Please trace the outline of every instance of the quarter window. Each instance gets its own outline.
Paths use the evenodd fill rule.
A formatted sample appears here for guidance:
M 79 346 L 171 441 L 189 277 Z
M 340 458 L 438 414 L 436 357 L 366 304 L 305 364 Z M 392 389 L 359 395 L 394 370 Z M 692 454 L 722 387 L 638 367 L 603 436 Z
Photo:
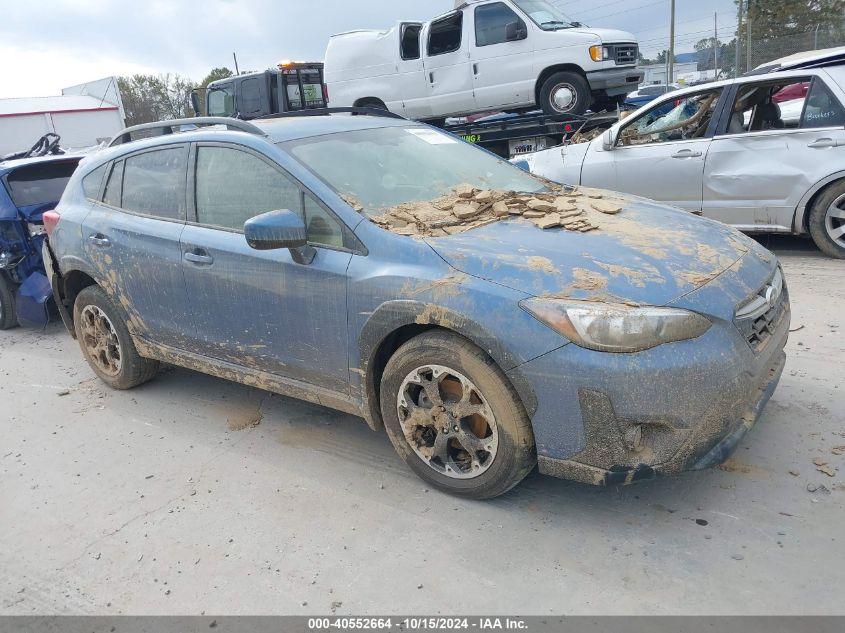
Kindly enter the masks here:
M 845 123 L 845 112 L 841 104 L 820 79 L 815 78 L 807 96 L 801 123 L 802 128 L 842 127 Z
M 428 41 L 428 56 L 434 56 L 444 54 L 456 51 L 461 48 L 461 44 L 463 20 L 463 12 L 458 12 L 440 20 L 431 23 Z
M 92 200 L 98 200 L 99 198 L 100 189 L 108 163 L 97 168 L 83 178 L 82 183 L 83 191 L 86 198 Z
M 103 202 L 109 206 L 120 207 L 120 194 L 123 166 L 123 161 L 117 161 L 114 165 L 105 188 Z
M 315 245 L 322 245 L 337 248 L 344 248 L 344 234 L 341 226 L 334 217 L 310 196 L 306 193 L 304 206 L 306 229 L 308 242 Z
M 668 100 L 653 108 L 641 116 L 622 130 L 618 144 L 623 146 L 653 144 L 664 142 L 701 138 L 705 136 L 722 90 L 718 89 Z
M 513 10 L 503 3 L 494 3 L 480 6 L 475 9 L 475 27 L 476 45 L 479 47 L 498 44 L 507 42 L 507 25 L 516 23 L 523 31 L 527 30 L 524 21 L 519 18 Z
M 186 170 L 184 146 L 147 152 L 125 158 L 121 202 L 120 207 L 133 212 L 166 219 L 179 220 L 184 219 Z
M 196 197 L 197 221 L 201 224 L 233 230 L 242 231 L 246 220 L 269 211 L 285 209 L 301 214 L 301 194 L 297 184 L 260 158 L 244 151 L 226 147 L 203 146 L 198 148 L 196 167 Z
M 231 86 L 227 86 L 210 90 L 207 97 L 208 101 L 207 109 L 210 116 L 230 116 L 234 114 L 234 98 Z

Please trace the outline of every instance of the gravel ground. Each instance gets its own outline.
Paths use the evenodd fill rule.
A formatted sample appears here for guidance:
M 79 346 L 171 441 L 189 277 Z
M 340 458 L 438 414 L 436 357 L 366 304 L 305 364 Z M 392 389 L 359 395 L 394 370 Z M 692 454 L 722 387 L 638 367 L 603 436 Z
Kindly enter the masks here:
M 165 371 L 153 382 L 131 392 L 113 392 L 98 382 L 59 323 L 38 334 L 20 329 L 0 333 L 0 570 L 0 614 L 117 614 L 506 613 L 767 614 L 842 613 L 845 457 L 833 449 L 845 444 L 845 283 L 845 262 L 823 258 L 802 239 L 771 238 L 764 242 L 781 256 L 793 298 L 793 326 L 784 378 L 760 421 L 727 464 L 719 469 L 621 488 L 598 489 L 532 474 L 520 487 L 495 501 L 471 503 L 428 489 L 395 456 L 387 440 L 351 416 L 184 370 Z M 829 464 L 833 477 L 818 471 L 813 459 Z

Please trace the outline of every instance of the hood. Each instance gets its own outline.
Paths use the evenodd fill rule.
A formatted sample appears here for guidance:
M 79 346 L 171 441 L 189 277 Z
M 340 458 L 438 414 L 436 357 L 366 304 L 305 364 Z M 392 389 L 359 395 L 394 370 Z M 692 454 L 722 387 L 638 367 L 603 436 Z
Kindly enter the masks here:
M 561 229 L 542 230 L 526 219 L 500 221 L 458 235 L 425 239 L 450 265 L 464 273 L 532 295 L 644 305 L 663 305 L 708 284 L 744 256 L 750 249 L 747 238 L 725 225 L 643 199 L 601 191 L 604 199 L 624 206 L 620 214 L 608 215 L 589 210 L 589 221 L 599 229 L 586 233 Z
M 599 38 L 602 43 L 636 43 L 637 39 L 632 33 L 621 30 L 581 26 L 562 30 L 557 32 L 570 34 L 575 33 L 587 35 Z

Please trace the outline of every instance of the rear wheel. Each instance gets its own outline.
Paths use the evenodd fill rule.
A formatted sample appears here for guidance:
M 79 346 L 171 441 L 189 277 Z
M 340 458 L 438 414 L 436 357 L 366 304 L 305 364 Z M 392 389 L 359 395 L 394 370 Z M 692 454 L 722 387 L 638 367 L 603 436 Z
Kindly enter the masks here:
M 388 109 L 386 105 L 380 100 L 375 98 L 370 98 L 363 100 L 359 103 L 357 103 L 355 107 L 368 108 L 387 111 Z
M 8 280 L 4 274 L 0 273 L 0 330 L 5 330 L 17 326 L 17 322 L 15 302 L 15 286 Z
M 827 188 L 815 202 L 810 213 L 809 224 L 810 233 L 815 243 L 825 254 L 836 258 L 845 259 L 845 180 L 840 180 Z
M 559 72 L 550 76 L 544 83 L 540 92 L 540 106 L 546 114 L 556 115 L 567 114 L 583 114 L 591 105 L 591 95 L 587 82 L 584 77 L 574 72 Z
M 101 380 L 113 388 L 123 390 L 132 388 L 148 381 L 154 377 L 159 367 L 158 362 L 144 358 L 138 354 L 122 316 L 102 289 L 98 286 L 90 286 L 83 289 L 77 297 L 74 306 L 74 325 L 76 334 L 85 359 Z
M 464 339 L 452 333 L 438 331 L 422 334 L 401 346 L 386 365 L 380 389 L 382 414 L 390 440 L 399 454 L 417 475 L 444 491 L 470 498 L 491 498 L 504 493 L 520 482 L 534 467 L 536 460 L 531 424 L 518 396 L 503 373 L 485 353 Z

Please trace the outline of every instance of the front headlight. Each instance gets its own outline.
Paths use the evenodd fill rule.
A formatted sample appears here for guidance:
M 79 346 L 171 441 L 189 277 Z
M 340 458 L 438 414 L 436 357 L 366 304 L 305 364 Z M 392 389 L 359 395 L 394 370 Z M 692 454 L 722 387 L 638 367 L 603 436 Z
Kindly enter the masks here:
M 601 45 L 594 45 L 589 48 L 590 57 L 593 61 L 598 62 L 607 60 L 611 58 L 610 50 L 609 47 Z
M 34 237 L 45 234 L 46 232 L 43 224 L 27 223 L 28 232 L 31 237 Z
M 583 301 L 555 299 L 528 299 L 520 302 L 520 306 L 542 322 L 581 347 L 599 351 L 622 353 L 642 351 L 670 342 L 692 339 L 703 335 L 712 325 L 710 320 L 697 313 L 675 308 L 651 307 L 631 307 L 620 304 L 611 304 Z

